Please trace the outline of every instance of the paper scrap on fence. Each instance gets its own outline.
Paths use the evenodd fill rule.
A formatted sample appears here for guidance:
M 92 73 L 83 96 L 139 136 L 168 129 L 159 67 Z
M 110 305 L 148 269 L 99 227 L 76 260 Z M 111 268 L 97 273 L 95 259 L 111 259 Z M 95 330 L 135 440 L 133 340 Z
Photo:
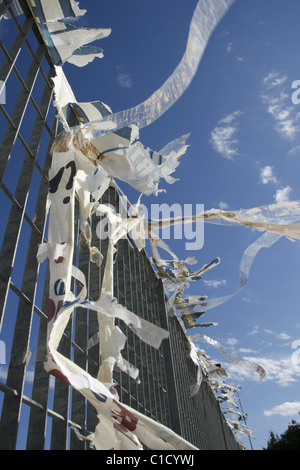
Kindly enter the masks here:
M 208 310 L 216 307 L 230 300 L 243 289 L 248 280 L 253 261 L 261 249 L 273 246 L 281 237 L 285 237 L 292 241 L 300 239 L 300 205 L 299 201 L 292 201 L 279 204 L 274 204 L 231 212 L 214 209 L 208 210 L 192 216 L 155 220 L 145 220 L 145 230 L 155 230 L 172 225 L 196 222 L 202 218 L 207 223 L 233 225 L 242 225 L 260 232 L 264 232 L 261 236 L 247 247 L 242 256 L 239 269 L 240 284 L 237 290 L 233 293 L 222 297 L 202 300 L 197 302 L 198 306 L 202 309 Z M 153 241 L 155 260 L 157 267 L 158 274 L 161 275 L 168 290 L 170 290 L 170 285 L 173 290 L 183 282 L 192 280 L 192 276 L 188 276 L 184 279 L 182 275 L 183 270 L 172 271 L 172 276 L 168 265 L 172 264 L 180 266 L 178 258 L 174 252 L 167 245 L 164 241 L 154 236 Z M 167 251 L 172 256 L 173 260 L 166 262 L 160 255 L 157 249 L 157 246 Z M 169 300 L 169 308 L 176 305 L 175 299 L 178 291 L 176 291 Z M 187 308 L 188 304 L 183 306 Z
M 85 276 L 73 263 L 74 241 L 75 197 L 79 198 L 79 203 L 84 220 L 88 217 L 90 209 L 90 191 L 96 187 L 87 183 L 87 169 L 94 170 L 93 162 L 89 162 L 79 148 L 73 145 L 70 136 L 64 136 L 54 143 L 52 165 L 49 173 L 50 187 L 49 198 L 50 204 L 48 242 L 39 246 L 38 257 L 39 263 L 49 257 L 50 273 L 47 342 L 48 356 L 45 368 L 50 373 L 74 387 L 88 399 L 97 409 L 99 424 L 90 439 L 96 449 L 142 449 L 141 440 L 148 448 L 177 450 L 194 449 L 193 446 L 164 426 L 121 404 L 115 391 L 113 383 L 103 383 L 57 351 L 60 342 L 71 315 L 77 306 L 100 312 L 108 318 L 119 318 L 129 325 L 141 339 L 154 347 L 159 347 L 162 340 L 168 336 L 167 331 L 142 319 L 118 303 L 112 296 L 113 273 L 111 260 L 108 256 L 103 282 L 105 288 L 97 301 L 88 300 Z M 113 228 L 109 242 L 112 254 L 114 244 L 136 224 L 140 222 L 138 218 L 121 219 L 110 207 L 94 201 L 93 206 L 97 203 L 97 209 L 101 211 L 109 218 Z M 133 376 L 137 373 L 120 357 L 125 338 L 120 336 L 113 325 L 112 333 L 117 339 L 112 362 Z M 97 194 L 103 194 L 107 184 L 105 173 L 97 182 Z M 71 290 L 71 281 L 73 277 L 82 287 L 76 295 Z
M 260 378 L 262 379 L 265 377 L 266 373 L 263 367 L 248 360 L 237 356 L 230 351 L 217 341 L 205 335 L 196 335 L 191 338 L 195 341 L 204 341 L 215 349 L 223 355 L 227 359 L 231 362 L 237 365 L 254 371 L 259 374 Z
M 68 62 L 80 67 L 84 66 L 96 58 L 103 58 L 103 52 L 101 48 L 89 44 L 97 40 L 105 38 L 110 35 L 111 30 L 107 28 L 84 28 L 78 27 L 67 20 L 77 18 L 85 14 L 86 10 L 79 9 L 78 2 L 71 0 L 30 0 L 29 3 L 33 16 L 46 44 L 54 64 L 59 65 Z

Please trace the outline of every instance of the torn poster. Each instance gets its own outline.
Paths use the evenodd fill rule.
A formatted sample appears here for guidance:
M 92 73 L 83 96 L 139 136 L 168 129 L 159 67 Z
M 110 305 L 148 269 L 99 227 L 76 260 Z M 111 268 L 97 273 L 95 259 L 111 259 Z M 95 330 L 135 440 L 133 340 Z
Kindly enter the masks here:
M 55 141 L 52 148 L 52 164 L 49 174 L 49 219 L 48 242 L 39 246 L 38 261 L 42 262 L 45 258 L 49 257 L 50 274 L 47 347 L 48 357 L 45 367 L 48 372 L 69 384 L 80 392 L 96 407 L 99 416 L 99 425 L 90 439 L 96 449 L 141 449 L 140 437 L 147 447 L 158 449 L 190 449 L 195 448 L 168 429 L 133 410 L 123 406 L 118 400 L 112 377 L 113 370 L 116 365 L 135 379 L 139 372 L 122 358 L 121 353 L 126 338 L 114 324 L 115 317 L 121 319 L 144 341 L 157 349 L 163 340 L 168 337 L 168 332 L 142 319 L 118 303 L 113 297 L 113 256 L 117 241 L 141 222 L 139 218 L 133 217 L 123 218 L 110 207 L 99 203 L 99 199 L 109 185 L 110 179 L 105 171 L 98 171 L 85 146 L 81 147 L 81 140 L 69 133 L 63 133 Z M 82 230 L 85 240 L 90 240 L 87 222 L 92 211 L 96 210 L 106 215 L 111 225 L 108 249 L 101 292 L 98 299 L 94 301 L 87 299 L 87 289 L 85 277 L 79 269 L 73 265 L 75 208 L 75 196 L 79 201 Z M 75 308 L 80 307 L 95 311 L 98 318 L 102 360 L 97 378 L 93 377 L 70 360 L 59 353 L 57 349 L 69 319 Z M 90 246 L 92 261 L 102 264 L 101 253 L 95 253 Z M 73 277 L 82 288 L 76 292 L 71 291 L 71 281 Z
M 112 113 L 109 107 L 100 101 L 84 103 L 73 102 L 69 103 L 70 107 L 74 113 L 78 121 L 82 123 L 82 132 L 92 145 L 97 149 L 98 153 L 97 159 L 99 164 L 113 177 L 124 181 L 134 188 L 138 191 L 147 195 L 157 193 L 159 180 L 163 179 L 172 185 L 176 180 L 169 175 L 175 171 L 179 164 L 179 159 L 187 150 L 186 140 L 189 136 L 183 136 L 180 138 L 164 147 L 160 152 L 157 152 L 145 147 L 142 143 L 137 140 L 139 136 L 139 129 L 136 125 L 127 126 L 105 134 L 95 138 L 93 134 L 85 130 L 85 124 L 90 122 L 97 116 L 104 125 L 103 117 L 108 117 L 108 122 L 112 123 Z
M 87 10 L 81 10 L 75 0 L 43 0 L 30 0 L 28 3 L 31 9 L 32 13 L 39 28 L 49 51 L 54 64 L 59 65 L 68 62 L 80 67 L 84 66 L 96 58 L 103 58 L 103 51 L 99 47 L 87 45 L 97 40 L 105 38 L 111 33 L 111 29 L 91 28 L 78 28 L 70 21 L 85 14 Z
M 91 150 L 89 156 L 97 166 L 102 168 L 108 173 L 110 177 L 122 180 L 138 191 L 146 195 L 159 193 L 158 184 L 162 178 L 170 185 L 176 181 L 171 175 L 179 165 L 179 159 L 187 150 L 186 140 L 188 135 L 176 139 L 165 146 L 161 151 L 157 152 L 145 147 L 138 139 L 140 130 L 134 125 L 114 130 L 115 124 L 109 119 L 112 114 L 109 106 L 100 101 L 81 103 L 77 102 L 72 90 L 63 72 L 61 67 L 56 67 L 57 74 L 54 80 L 55 103 L 61 125 L 61 130 L 77 136 L 81 141 L 81 145 Z M 103 128 L 107 132 L 95 138 L 92 137 L 91 133 L 85 129 L 85 124 L 96 118 L 101 119 L 108 116 L 108 120 L 101 121 Z M 68 118 L 82 122 L 81 127 L 69 127 Z

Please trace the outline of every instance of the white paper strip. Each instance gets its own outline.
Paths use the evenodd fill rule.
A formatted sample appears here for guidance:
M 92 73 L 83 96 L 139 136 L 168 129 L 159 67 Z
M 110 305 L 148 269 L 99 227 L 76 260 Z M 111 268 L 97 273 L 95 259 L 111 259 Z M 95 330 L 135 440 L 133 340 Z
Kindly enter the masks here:
M 191 20 L 188 38 L 185 52 L 180 62 L 172 74 L 163 85 L 144 102 L 130 109 L 115 113 L 110 118 L 119 128 L 134 124 L 141 128 L 149 125 L 165 113 L 183 94 L 189 86 L 196 73 L 199 64 L 211 35 L 222 18 L 232 4 L 234 0 L 199 0 Z M 97 131 L 97 121 L 92 121 L 89 127 L 93 126 L 93 136 L 96 137 L 103 130 Z

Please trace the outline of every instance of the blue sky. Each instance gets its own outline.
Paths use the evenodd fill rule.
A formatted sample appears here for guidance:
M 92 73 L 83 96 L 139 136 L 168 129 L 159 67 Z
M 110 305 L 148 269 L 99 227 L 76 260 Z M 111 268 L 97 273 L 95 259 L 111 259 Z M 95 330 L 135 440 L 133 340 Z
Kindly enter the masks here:
M 140 141 L 156 151 L 182 134 L 191 133 L 188 150 L 174 176 L 180 179 L 172 185 L 160 184 L 168 191 L 157 196 L 143 197 L 142 201 L 148 208 L 153 203 L 204 204 L 204 209 L 219 208 L 233 210 L 244 209 L 287 200 L 300 200 L 300 105 L 292 102 L 293 82 L 300 79 L 298 52 L 300 34 L 298 24 L 300 5 L 298 0 L 237 0 L 213 34 L 192 84 L 180 100 L 156 122 L 140 131 Z M 300 243 L 282 239 L 269 249 L 261 251 L 255 259 L 246 287 L 229 302 L 207 312 L 202 320 L 218 322 L 218 326 L 207 329 L 204 333 L 219 341 L 231 351 L 263 366 L 268 374 L 262 382 L 253 374 L 229 363 L 204 343 L 202 348 L 225 367 L 228 374 L 227 383 L 242 386 L 240 394 L 244 410 L 248 415 L 247 424 L 254 430 L 253 448 L 260 449 L 266 444 L 270 429 L 280 434 L 294 418 L 298 420 L 300 375 L 296 341 L 300 339 L 299 298 Z M 81 26 L 112 28 L 112 34 L 98 43 L 104 49 L 104 57 L 81 69 L 65 63 L 64 70 L 78 101 L 102 100 L 115 111 L 129 108 L 143 101 L 165 81 L 179 63 L 185 49 L 189 25 L 197 0 L 108 1 L 80 0 L 80 6 L 88 11 L 78 22 Z M 188 293 L 217 297 L 233 293 L 239 288 L 238 268 L 243 252 L 260 234 L 247 228 L 205 225 L 203 249 L 186 252 L 184 240 L 167 241 L 181 259 L 191 256 L 197 257 L 199 267 L 217 257 L 221 258 L 220 265 L 207 273 L 200 282 L 192 284 Z M 140 195 L 124 184 L 119 184 L 133 204 Z

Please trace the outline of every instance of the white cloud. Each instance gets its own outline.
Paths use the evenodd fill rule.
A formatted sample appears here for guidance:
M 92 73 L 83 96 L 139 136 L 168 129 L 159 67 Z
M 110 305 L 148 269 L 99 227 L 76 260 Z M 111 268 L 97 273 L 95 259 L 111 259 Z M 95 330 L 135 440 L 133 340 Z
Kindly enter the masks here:
M 292 360 L 292 354 L 287 356 L 272 357 L 244 356 L 245 359 L 253 363 L 258 364 L 263 367 L 266 372 L 266 375 L 263 381 L 268 381 L 273 382 L 282 387 L 286 387 L 298 381 L 300 377 L 300 364 Z M 232 380 L 244 381 L 242 380 L 257 380 L 258 376 L 255 372 L 231 363 L 223 364 L 229 378 Z
M 239 351 L 239 353 L 246 354 L 253 354 L 257 353 L 257 351 L 249 348 L 240 348 Z
M 284 203 L 289 201 L 289 197 L 292 190 L 293 189 L 289 186 L 284 187 L 286 188 L 278 189 L 276 192 L 274 196 L 276 203 Z
M 224 118 L 219 121 L 217 125 L 213 130 L 211 134 L 211 139 L 210 141 L 214 149 L 219 153 L 226 159 L 232 159 L 239 154 L 238 151 L 238 140 L 234 137 L 238 130 L 237 118 L 241 113 L 240 111 L 236 111 L 233 113 L 228 115 Z
M 135 85 L 134 84 L 133 78 L 131 74 L 127 72 L 119 72 L 118 76 L 117 77 L 117 82 L 120 87 L 127 89 L 131 88 Z
M 287 76 L 281 76 L 278 71 L 274 70 L 270 72 L 263 80 L 264 85 L 268 88 L 272 88 L 283 85 L 287 79 Z
M 287 155 L 296 155 L 300 153 L 300 146 L 299 145 L 292 148 L 288 151 Z
M 275 128 L 281 137 L 289 140 L 293 140 L 300 129 L 299 126 L 299 114 L 296 110 L 296 107 L 291 105 L 291 95 L 289 90 L 285 91 L 285 84 L 288 76 L 281 75 L 276 71 L 271 71 L 263 80 L 264 91 L 262 98 L 267 107 L 267 111 L 273 118 L 275 122 Z
M 263 184 L 274 183 L 278 183 L 277 179 L 273 172 L 273 167 L 268 165 L 263 168 L 261 168 L 260 173 L 260 177 L 261 181 Z
M 296 401 L 292 402 L 285 402 L 280 405 L 274 406 L 272 409 L 264 411 L 264 415 L 267 416 L 277 415 L 286 416 L 297 416 L 300 411 L 300 403 L 299 401 Z
M 273 330 L 265 329 L 264 328 L 264 332 L 268 334 L 272 335 L 277 338 L 283 340 L 287 340 L 291 338 L 290 335 L 289 335 L 285 332 L 284 331 L 280 333 L 274 332 Z
M 227 203 L 223 201 L 220 201 L 219 204 L 219 208 L 222 210 L 227 210 L 229 207 Z
M 278 335 L 277 336 L 279 339 L 286 340 L 291 338 L 290 335 L 286 334 L 288 333 L 283 332 Z
M 239 341 L 235 338 L 229 338 L 226 340 L 226 344 L 231 345 L 229 346 L 233 346 L 237 344 L 238 342 Z
M 277 185 L 280 183 L 279 182 L 274 174 L 273 167 L 268 165 L 263 168 L 260 169 L 260 180 L 262 184 L 268 184 L 272 183 Z M 290 194 L 292 190 L 291 186 L 287 186 L 283 188 L 278 188 L 274 196 L 275 201 L 280 204 L 282 203 L 289 202 L 290 198 Z
M 256 326 L 254 326 L 252 330 L 246 335 L 250 336 L 255 335 L 259 333 L 259 328 L 257 324 Z
M 228 53 L 232 52 L 232 48 L 233 44 L 234 43 L 230 42 L 229 43 L 228 42 L 226 46 L 226 50 Z
M 215 288 L 217 288 L 221 286 L 226 286 L 227 282 L 226 279 L 222 279 L 224 280 L 204 280 L 204 284 L 208 287 Z

